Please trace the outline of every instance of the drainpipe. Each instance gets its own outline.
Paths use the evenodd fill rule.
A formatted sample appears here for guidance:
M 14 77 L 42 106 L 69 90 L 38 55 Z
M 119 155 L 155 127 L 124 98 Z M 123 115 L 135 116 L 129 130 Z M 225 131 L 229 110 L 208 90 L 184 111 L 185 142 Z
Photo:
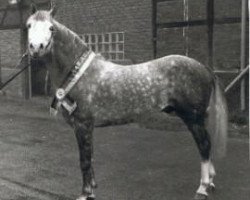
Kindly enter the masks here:
M 242 0 L 242 7 L 241 24 L 241 59 L 240 68 L 242 72 L 246 66 L 246 18 L 247 6 L 247 2 L 246 0 Z M 244 111 L 246 108 L 246 94 L 245 92 L 246 80 L 243 78 L 241 82 L 240 93 L 240 105 L 241 111 Z

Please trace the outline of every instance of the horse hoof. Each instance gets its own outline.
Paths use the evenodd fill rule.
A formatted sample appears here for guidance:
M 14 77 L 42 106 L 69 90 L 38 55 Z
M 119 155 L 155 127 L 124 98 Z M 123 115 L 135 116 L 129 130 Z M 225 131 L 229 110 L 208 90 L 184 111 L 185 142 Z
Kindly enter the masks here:
M 95 200 L 95 198 L 93 197 L 88 197 L 87 200 Z
M 215 187 L 214 183 L 210 183 L 208 189 L 209 192 L 214 192 L 215 191 Z
M 87 200 L 87 197 L 85 196 L 81 196 L 76 199 L 77 200 Z
M 206 195 L 202 194 L 196 193 L 194 199 L 195 200 L 207 200 L 208 198 Z
M 81 196 L 75 200 L 95 200 L 95 196 L 91 195 L 92 196 Z

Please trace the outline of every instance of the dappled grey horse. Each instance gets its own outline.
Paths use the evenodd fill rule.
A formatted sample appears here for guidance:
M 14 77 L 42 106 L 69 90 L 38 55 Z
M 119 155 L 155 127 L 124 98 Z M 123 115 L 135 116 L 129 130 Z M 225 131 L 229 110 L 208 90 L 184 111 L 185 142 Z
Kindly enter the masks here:
M 212 155 L 223 155 L 225 152 L 227 132 L 227 108 L 223 93 L 219 86 L 218 79 L 213 75 L 212 71 L 195 60 L 184 56 L 172 55 L 140 64 L 122 66 L 108 61 L 91 51 L 79 36 L 53 18 L 55 12 L 53 8 L 48 11 L 37 11 L 34 7 L 32 14 L 27 20 L 28 38 L 28 49 L 31 57 L 45 60 L 53 83 L 57 89 L 54 109 L 61 109 L 66 120 L 74 129 L 78 143 L 80 155 L 80 164 L 83 180 L 82 193 L 78 200 L 95 199 L 94 190 L 96 186 L 92 162 L 92 155 L 93 151 L 92 136 L 95 120 L 101 121 L 136 120 L 139 115 L 147 115 L 149 111 L 155 110 L 161 112 L 169 113 L 173 112 L 183 120 L 192 134 L 201 156 L 201 180 L 194 199 L 206 199 L 209 188 L 214 187 L 213 181 L 215 170 L 212 161 Z

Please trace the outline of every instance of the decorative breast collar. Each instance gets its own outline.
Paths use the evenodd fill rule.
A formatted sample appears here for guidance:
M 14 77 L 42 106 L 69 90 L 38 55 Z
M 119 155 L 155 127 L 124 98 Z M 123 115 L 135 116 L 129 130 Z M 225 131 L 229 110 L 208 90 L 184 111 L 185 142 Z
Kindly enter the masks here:
M 55 96 L 53 100 L 51 105 L 50 112 L 51 114 L 56 115 L 58 110 L 61 105 L 68 111 L 70 115 L 73 113 L 77 106 L 76 102 L 72 101 L 69 97 L 67 97 L 68 94 L 77 83 L 88 68 L 95 57 L 96 54 L 93 51 L 89 50 L 91 51 L 84 52 L 77 62 L 76 63 L 72 70 L 70 70 L 70 71 L 61 85 L 56 91 Z

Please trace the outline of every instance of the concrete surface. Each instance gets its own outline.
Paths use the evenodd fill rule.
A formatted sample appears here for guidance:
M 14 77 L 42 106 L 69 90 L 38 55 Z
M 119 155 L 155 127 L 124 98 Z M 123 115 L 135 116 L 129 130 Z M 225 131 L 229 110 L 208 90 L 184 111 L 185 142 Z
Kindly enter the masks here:
M 198 153 L 190 134 L 182 127 L 178 127 L 173 131 L 160 131 L 141 128 L 134 124 L 127 125 L 96 128 L 94 133 L 95 153 L 95 160 L 94 164 L 97 182 L 99 186 L 96 191 L 97 200 L 175 200 L 192 199 L 194 193 L 198 186 L 200 177 L 200 162 Z M 56 119 L 49 116 L 48 111 L 49 102 L 47 100 L 15 101 L 1 98 L 0 104 L 0 200 L 68 200 L 75 199 L 81 190 L 81 179 L 76 142 L 72 130 L 60 117 Z M 215 182 L 217 189 L 210 197 L 211 200 L 250 200 L 250 178 L 249 145 L 247 136 L 242 137 L 230 137 L 227 157 L 216 163 L 217 175 Z

